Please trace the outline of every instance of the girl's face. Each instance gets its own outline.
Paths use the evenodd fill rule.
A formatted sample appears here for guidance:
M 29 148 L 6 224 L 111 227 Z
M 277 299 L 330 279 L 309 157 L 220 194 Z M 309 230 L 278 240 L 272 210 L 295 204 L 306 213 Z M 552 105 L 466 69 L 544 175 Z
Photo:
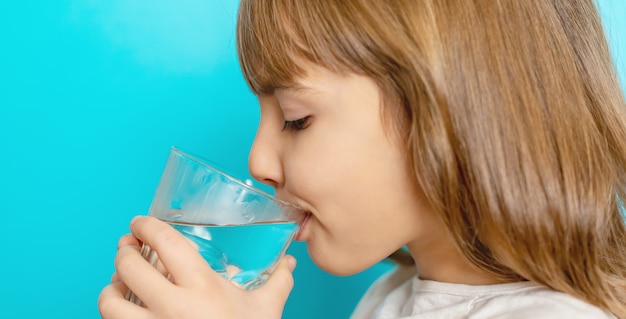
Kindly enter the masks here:
M 369 78 L 353 74 L 340 75 L 319 67 L 308 66 L 305 78 L 299 79 L 297 87 L 277 91 L 273 96 L 260 96 L 261 120 L 249 159 L 250 173 L 258 180 L 275 188 L 277 197 L 298 204 L 311 213 L 297 239 L 306 241 L 310 256 L 322 269 L 337 275 L 354 274 L 376 263 L 404 245 L 424 239 L 441 230 L 408 169 L 408 157 L 400 142 L 393 138 L 393 130 L 383 128 L 381 97 L 378 86 Z

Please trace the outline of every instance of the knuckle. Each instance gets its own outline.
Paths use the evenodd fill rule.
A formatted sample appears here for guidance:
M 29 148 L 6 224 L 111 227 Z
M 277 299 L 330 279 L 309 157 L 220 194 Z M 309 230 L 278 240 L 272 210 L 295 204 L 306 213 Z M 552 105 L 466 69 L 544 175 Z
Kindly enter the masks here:
M 153 245 L 156 247 L 160 247 L 165 246 L 174 245 L 177 243 L 179 235 L 174 229 L 168 228 L 160 228 L 156 233 L 154 237 L 154 241 Z
M 116 272 L 111 276 L 110 283 L 115 283 L 120 281 L 119 276 L 117 272 Z
M 287 287 L 292 288 L 294 285 L 294 279 L 292 274 L 288 272 L 284 271 L 282 271 L 278 274 L 279 276 L 280 277 L 276 279 L 282 280 Z
M 110 298 L 107 298 L 107 291 L 110 287 L 111 286 L 107 286 L 101 293 L 98 298 L 98 308 L 102 318 L 106 319 L 111 317 L 112 313 L 113 306 L 111 304 Z
M 175 307 L 169 307 L 165 309 L 166 318 L 173 319 L 180 319 L 189 318 L 190 316 L 187 312 L 189 311 L 183 307 L 177 306 L 173 306 Z
M 284 276 L 286 277 L 285 279 L 286 285 L 284 286 L 287 286 L 289 290 L 293 289 L 294 285 L 294 281 L 293 277 L 289 276 Z
M 124 274 L 131 273 L 135 265 L 129 255 L 125 254 L 121 251 L 116 257 L 114 263 L 117 270 L 116 272 L 118 276 Z

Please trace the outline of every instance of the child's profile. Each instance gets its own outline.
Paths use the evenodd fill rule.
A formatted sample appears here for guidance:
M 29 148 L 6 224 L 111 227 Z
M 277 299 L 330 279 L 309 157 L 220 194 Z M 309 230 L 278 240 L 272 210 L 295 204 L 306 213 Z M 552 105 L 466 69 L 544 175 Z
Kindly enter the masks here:
M 470 0 L 370 1 L 241 0 L 237 25 L 237 45 L 241 70 L 253 94 L 258 95 L 261 117 L 249 159 L 249 169 L 254 178 L 274 188 L 277 197 L 306 209 L 309 215 L 300 235 L 314 263 L 334 275 L 353 275 L 389 257 L 402 261 L 397 269 L 379 279 L 363 297 L 351 317 L 355 318 L 626 318 L 626 224 L 621 202 L 626 196 L 626 105 L 593 0 L 497 1 Z M 222 280 L 207 266 L 197 261 L 196 254 L 171 228 L 151 218 L 138 218 L 131 225 L 132 234 L 121 238 L 115 277 L 99 298 L 103 318 L 160 317 L 279 318 L 293 284 L 294 257 L 286 256 L 266 285 L 254 291 L 242 291 Z M 173 281 L 161 280 L 137 253 L 138 241 L 149 242 L 172 266 Z M 119 297 L 130 287 L 147 304 L 144 308 L 125 303 Z M 183 265 L 175 260 L 195 260 Z

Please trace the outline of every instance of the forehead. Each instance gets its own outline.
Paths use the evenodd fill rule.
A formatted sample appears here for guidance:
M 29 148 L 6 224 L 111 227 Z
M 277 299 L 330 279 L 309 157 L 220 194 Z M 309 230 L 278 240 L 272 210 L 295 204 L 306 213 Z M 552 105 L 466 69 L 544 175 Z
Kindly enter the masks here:
M 334 71 L 322 66 L 311 63 L 302 63 L 298 65 L 302 71 L 301 75 L 297 77 L 292 77 L 289 82 L 282 86 L 275 88 L 273 94 L 286 94 L 311 97 L 327 92 L 333 91 L 336 88 L 344 87 L 343 86 L 347 80 L 353 76 L 360 76 L 356 73 L 347 71 Z
M 278 88 L 274 90 L 273 94 L 278 96 L 283 95 L 306 96 L 313 96 L 320 93 L 322 91 L 314 86 L 307 85 L 297 82 L 292 85 L 285 87 Z
M 237 34 L 237 42 L 239 59 L 244 77 L 255 94 L 273 94 L 274 90 L 297 88 L 303 78 L 308 77 L 311 70 L 311 65 L 323 67 L 337 71 L 349 69 L 346 57 L 341 53 L 342 47 L 337 42 L 335 36 L 320 31 L 320 25 L 312 22 L 319 20 L 318 12 L 309 8 L 315 1 L 308 1 L 296 2 L 290 5 L 286 2 L 276 1 L 271 1 L 263 5 L 258 1 L 243 0 L 240 7 Z M 305 15 L 311 15 L 308 19 L 303 17 L 295 18 L 294 10 Z

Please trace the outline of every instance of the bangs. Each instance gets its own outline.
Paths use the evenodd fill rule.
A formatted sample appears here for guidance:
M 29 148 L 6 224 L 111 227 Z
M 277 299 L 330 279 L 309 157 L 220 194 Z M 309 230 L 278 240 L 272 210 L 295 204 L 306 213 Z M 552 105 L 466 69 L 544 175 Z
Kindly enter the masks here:
M 271 0 L 264 1 L 254 0 L 242 0 L 239 8 L 237 28 L 237 48 L 239 61 L 244 77 L 252 91 L 257 95 L 272 94 L 277 89 L 293 87 L 299 79 L 306 75 L 302 66 L 311 63 L 339 73 L 350 71 L 359 72 L 358 63 L 349 58 L 350 54 L 345 49 L 352 47 L 344 39 L 340 39 L 337 35 L 348 36 L 355 28 L 347 28 L 339 11 L 344 9 L 330 6 L 347 6 L 339 1 L 305 1 Z

